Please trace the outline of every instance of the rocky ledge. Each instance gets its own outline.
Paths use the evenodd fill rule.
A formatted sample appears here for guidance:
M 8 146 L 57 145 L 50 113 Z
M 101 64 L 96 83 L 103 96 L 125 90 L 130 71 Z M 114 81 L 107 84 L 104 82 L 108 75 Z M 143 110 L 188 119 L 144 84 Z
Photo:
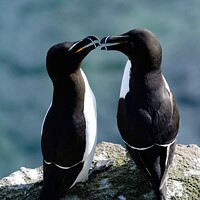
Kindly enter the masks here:
M 90 180 L 85 183 L 79 183 L 69 191 L 63 199 L 68 200 L 107 200 L 105 199 L 114 200 L 132 200 L 155 199 L 154 193 L 150 185 L 139 171 L 132 160 L 129 157 L 126 151 L 121 145 L 103 142 L 97 145 L 94 161 L 105 159 L 112 159 L 114 165 L 106 171 L 94 175 Z M 200 200 L 200 148 L 195 145 L 177 145 L 174 161 L 169 174 L 168 183 L 167 181 L 169 199 L 192 200 Z M 30 169 L 23 167 L 17 171 L 11 174 L 11 175 L 0 180 L 0 199 L 5 200 L 9 199 L 22 200 L 24 199 L 29 200 L 37 199 L 38 196 L 42 187 L 42 166 L 35 169 Z

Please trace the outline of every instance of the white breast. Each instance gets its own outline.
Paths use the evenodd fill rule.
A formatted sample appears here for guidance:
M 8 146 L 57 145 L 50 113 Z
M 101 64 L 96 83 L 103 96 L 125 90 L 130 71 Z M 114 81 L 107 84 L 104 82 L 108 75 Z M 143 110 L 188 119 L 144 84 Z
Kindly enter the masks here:
M 169 93 L 170 93 L 170 89 L 168 84 L 163 74 L 162 75 L 162 76 L 165 86 Z
M 65 167 L 61 166 L 56 163 L 48 162 L 44 160 L 45 163 L 50 165 L 53 164 L 62 169 L 66 169 L 66 170 L 73 167 L 77 165 L 81 162 L 84 162 L 83 168 L 70 188 L 74 186 L 77 182 L 82 182 L 87 181 L 88 177 L 88 173 L 93 159 L 96 147 L 97 131 L 97 119 L 96 102 L 95 97 L 90 87 L 87 79 L 83 71 L 81 69 L 81 73 L 83 77 L 85 85 L 84 107 L 84 115 L 86 123 L 86 146 L 84 154 L 82 160 L 81 160 L 77 163 L 71 166 L 67 167 Z M 51 106 L 51 104 L 44 118 L 45 121 L 45 119 L 47 114 Z M 42 128 L 43 130 L 43 126 L 42 124 Z M 44 125 L 44 120 L 43 123 Z M 42 130 L 41 133 L 42 135 Z
M 121 85 L 120 94 L 120 98 L 125 98 L 125 97 L 129 90 L 129 84 L 130 74 L 131 64 L 130 60 L 128 60 L 125 67 L 123 76 Z
M 83 168 L 79 174 L 77 178 L 71 187 L 73 187 L 75 183 L 80 182 L 84 182 L 88 180 L 88 172 L 90 168 L 94 155 L 96 147 L 97 120 L 96 103 L 95 97 L 90 87 L 86 77 L 83 71 L 81 70 L 82 75 L 85 83 L 85 90 L 84 109 L 84 115 L 86 123 L 86 147 L 85 152 L 83 158 L 84 164 Z
M 96 141 L 97 125 L 97 116 L 96 101 L 95 97 L 90 87 L 87 79 L 82 69 L 81 72 L 81 73 L 83 77 L 85 85 L 85 89 L 84 106 L 84 115 L 86 123 L 86 150 L 84 154 L 83 161 L 85 160 L 92 150 L 94 145 L 96 145 Z M 42 131 L 45 119 L 48 112 L 52 104 L 53 103 L 51 103 L 47 111 L 43 120 L 41 131 L 41 135 L 42 135 Z
M 171 92 L 168 84 L 163 74 L 162 73 L 163 82 L 164 80 L 165 87 L 168 92 L 170 97 L 171 107 L 172 108 L 171 113 L 173 113 L 173 96 Z
M 97 115 L 96 102 L 95 97 L 90 87 L 87 79 L 83 71 L 81 70 L 82 75 L 84 80 L 85 85 L 85 89 L 84 108 L 84 115 L 86 122 L 86 149 L 84 155 L 83 160 L 90 154 L 96 141 L 97 123 Z

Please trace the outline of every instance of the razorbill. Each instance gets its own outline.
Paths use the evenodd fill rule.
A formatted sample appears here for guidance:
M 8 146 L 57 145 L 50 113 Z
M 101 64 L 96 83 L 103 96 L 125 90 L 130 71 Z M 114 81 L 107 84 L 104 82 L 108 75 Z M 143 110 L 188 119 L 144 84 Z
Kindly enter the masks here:
M 101 50 L 116 50 L 121 52 L 126 55 L 129 59 L 125 67 L 124 73 L 121 86 L 120 97 L 118 102 L 117 121 L 118 128 L 128 151 L 135 163 L 152 185 L 155 192 L 158 198 L 163 200 L 167 198 L 167 193 L 166 180 L 170 165 L 173 159 L 178 131 L 179 129 L 179 113 L 175 99 L 161 71 L 162 53 L 161 45 L 160 44 L 153 33 L 145 29 L 135 29 L 118 36 L 109 36 L 102 39 L 100 44 L 106 44 Z
M 96 116 L 96 101 L 83 70 L 81 68 L 81 62 L 88 54 L 92 50 L 99 46 L 99 39 L 93 36 L 89 36 L 77 42 L 66 42 L 54 45 L 48 51 L 46 59 L 46 67 L 53 84 L 53 95 L 52 102 L 47 112 L 43 122 L 41 143 L 43 159 L 44 184 L 39 199 L 50 199 L 54 200 L 63 196 L 67 190 L 73 186 L 78 182 L 85 182 L 88 178 L 88 173 L 94 155 L 96 144 L 97 114 Z

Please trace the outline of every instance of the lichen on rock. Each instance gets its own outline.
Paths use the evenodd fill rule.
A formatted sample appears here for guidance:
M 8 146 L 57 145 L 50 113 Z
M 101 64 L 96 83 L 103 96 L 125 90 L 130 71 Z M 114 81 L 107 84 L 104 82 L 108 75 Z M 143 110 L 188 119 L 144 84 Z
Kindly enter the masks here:
M 61 199 L 66 200 L 107 200 L 135 200 L 156 199 L 156 198 L 150 184 L 146 180 L 137 168 L 133 161 L 130 158 L 126 150 L 121 145 L 103 142 L 97 145 L 96 151 L 94 159 L 94 163 L 99 160 L 112 159 L 114 165 L 106 171 L 93 175 L 91 179 L 84 183 L 79 183 L 67 192 L 66 196 Z M 174 160 L 170 170 L 167 184 L 168 186 L 168 193 L 169 199 L 194 200 L 200 200 L 200 148 L 195 145 L 177 145 Z M 12 173 L 11 175 L 0 180 L 0 199 L 15 199 L 24 200 L 22 199 L 30 200 L 37 199 L 38 196 L 42 187 L 42 167 L 34 169 L 30 169 L 22 167 L 19 171 Z

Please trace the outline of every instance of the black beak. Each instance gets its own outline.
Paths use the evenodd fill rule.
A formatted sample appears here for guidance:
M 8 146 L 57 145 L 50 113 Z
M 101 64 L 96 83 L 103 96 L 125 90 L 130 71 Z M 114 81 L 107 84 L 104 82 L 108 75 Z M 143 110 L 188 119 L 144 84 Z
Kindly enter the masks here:
M 121 35 L 117 36 L 109 36 L 105 37 L 100 41 L 101 45 L 104 44 L 106 45 L 102 47 L 101 50 L 115 50 L 117 46 L 118 47 L 120 44 L 127 43 L 128 41 L 128 36 L 124 35 Z
M 74 44 L 68 51 L 76 53 L 83 51 L 85 51 L 85 50 L 89 52 L 90 51 L 101 45 L 99 39 L 97 37 L 93 36 L 89 36 L 75 43 Z

